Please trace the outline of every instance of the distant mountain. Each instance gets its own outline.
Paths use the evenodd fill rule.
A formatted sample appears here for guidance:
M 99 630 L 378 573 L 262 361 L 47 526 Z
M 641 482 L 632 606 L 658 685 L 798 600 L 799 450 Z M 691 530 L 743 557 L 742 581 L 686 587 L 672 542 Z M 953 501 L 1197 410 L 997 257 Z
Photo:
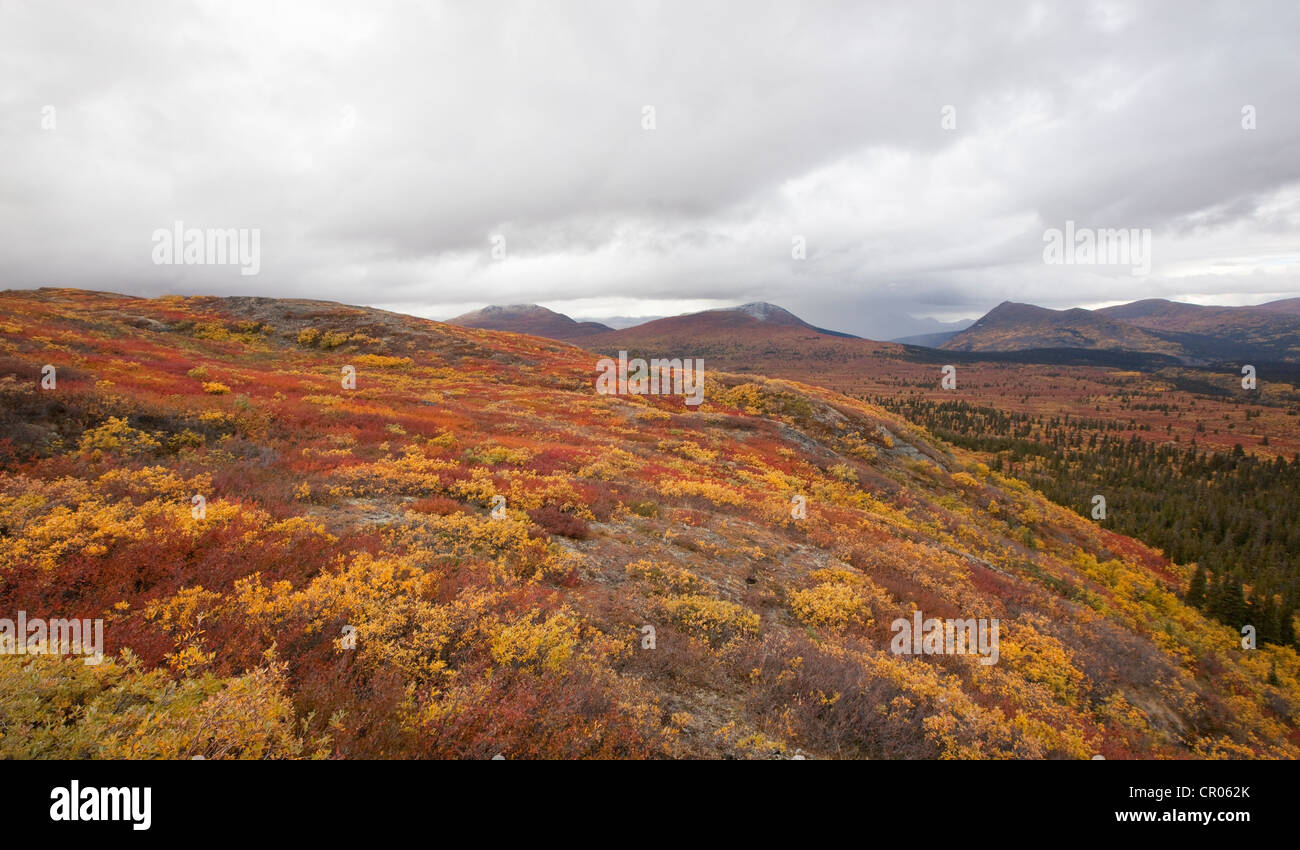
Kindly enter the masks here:
M 1254 306 L 1204 306 L 1154 299 L 1132 303 L 1096 311 L 1139 327 L 1157 332 L 1195 352 L 1222 357 L 1261 357 L 1280 360 L 1293 360 L 1300 357 L 1300 298 Z
M 613 330 L 609 326 L 594 322 L 578 322 L 568 316 L 534 304 L 500 306 L 494 305 L 447 320 L 447 323 L 464 327 L 521 333 L 553 339 L 564 340 L 576 339 Z
M 611 357 L 624 350 L 634 357 L 702 357 L 708 368 L 737 373 L 776 375 L 812 383 L 824 381 L 833 374 L 846 376 L 877 375 L 894 367 L 905 352 L 901 345 L 874 341 L 815 327 L 782 308 L 761 303 L 659 319 L 617 331 L 598 334 L 575 341 L 580 347 Z
M 709 339 L 718 335 L 747 334 L 765 335 L 777 331 L 794 330 L 812 334 L 851 339 L 858 338 L 852 334 L 819 328 L 806 322 L 784 308 L 765 302 L 751 302 L 737 307 L 711 310 L 653 320 L 615 332 L 629 338 L 645 339 L 665 337 Z
M 1120 320 L 1145 328 L 1180 332 L 1232 330 L 1236 328 L 1274 326 L 1293 329 L 1300 326 L 1296 317 L 1300 316 L 1300 298 L 1254 306 L 1197 305 L 1160 299 L 1146 299 L 1127 304 L 1095 310 L 1097 314 Z
M 1100 315 L 1143 326 L 1159 327 L 1187 322 L 1209 310 L 1220 310 L 1229 308 L 1208 307 L 1163 299 L 1145 299 L 1124 304 L 1100 309 L 1093 312 Z
M 897 338 L 890 342 L 956 352 L 993 353 L 1073 350 L 1158 355 L 1193 365 L 1224 361 L 1300 362 L 1300 297 L 1245 307 L 1198 305 L 1162 299 L 1147 299 L 1091 311 L 1079 308 L 1060 310 L 1006 301 L 964 329 L 931 319 L 923 320 L 936 331 Z M 595 351 L 612 347 L 655 349 L 691 349 L 698 354 L 771 358 L 772 351 L 790 357 L 800 345 L 834 357 L 825 344 L 829 338 L 857 340 L 857 336 L 814 326 L 787 310 L 767 302 L 753 302 L 737 306 L 657 319 L 617 329 L 595 321 L 580 321 L 538 305 L 491 306 L 448 320 L 449 325 L 514 332 L 576 343 Z
M 957 334 L 940 346 L 943 350 L 974 352 L 1019 351 L 1035 349 L 1059 349 L 1080 348 L 1094 350 L 1114 350 L 1182 356 L 1187 355 L 1179 345 L 1135 326 L 1080 308 L 1058 311 L 1032 305 L 1007 301 L 997 306 L 969 328 Z
M 954 351 L 1002 352 L 1041 349 L 1086 349 L 1096 351 L 1121 351 L 1172 356 L 1188 363 L 1205 363 L 1225 360 L 1300 361 L 1300 298 L 1247 307 L 1198 305 L 1161 299 L 1147 299 L 1092 311 L 1077 308 L 1061 311 L 1005 301 L 965 331 L 942 343 L 941 348 Z

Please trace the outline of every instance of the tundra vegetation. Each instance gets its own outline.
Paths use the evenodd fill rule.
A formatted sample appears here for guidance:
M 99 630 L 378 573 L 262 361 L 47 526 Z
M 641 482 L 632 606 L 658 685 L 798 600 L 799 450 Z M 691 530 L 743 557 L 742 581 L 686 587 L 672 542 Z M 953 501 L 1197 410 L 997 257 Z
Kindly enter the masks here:
M 105 619 L 105 661 L 96 666 L 57 656 L 0 655 L 0 756 L 43 757 L 728 757 L 953 758 L 1298 757 L 1299 662 L 1294 647 L 1268 641 L 1244 650 L 1238 631 L 1184 602 L 1195 568 L 1053 502 L 973 449 L 946 442 L 880 406 L 797 381 L 712 372 L 698 408 L 674 396 L 607 396 L 594 391 L 596 355 L 565 344 L 318 302 L 174 297 L 149 300 L 66 290 L 0 293 L 0 613 Z M 984 666 L 977 655 L 891 655 L 889 623 L 919 609 L 928 617 L 1000 619 L 1000 662 Z M 56 388 L 41 389 L 43 365 L 57 367 Z M 355 390 L 340 386 L 343 367 L 355 367 Z M 807 499 L 802 519 L 790 509 L 795 495 Z

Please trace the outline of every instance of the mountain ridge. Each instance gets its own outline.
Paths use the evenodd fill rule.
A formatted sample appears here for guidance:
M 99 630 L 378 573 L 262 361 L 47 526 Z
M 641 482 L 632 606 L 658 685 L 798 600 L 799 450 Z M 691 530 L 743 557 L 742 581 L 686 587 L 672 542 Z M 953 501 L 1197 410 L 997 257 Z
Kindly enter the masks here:
M 535 304 L 493 305 L 446 320 L 450 324 L 467 327 L 523 333 L 566 341 L 576 341 L 599 334 L 642 329 L 643 333 L 686 324 L 714 324 L 734 330 L 744 327 L 751 321 L 754 327 L 801 328 L 840 338 L 858 338 L 852 334 L 815 327 L 790 311 L 769 302 L 756 301 L 726 308 L 718 308 L 645 321 L 617 329 L 595 322 L 579 322 L 565 315 Z
M 1296 299 L 1296 315 L 1288 312 L 1293 306 L 1290 300 L 1249 307 L 1197 305 L 1163 299 L 1146 299 L 1095 310 L 1076 308 L 1057 310 L 1005 300 L 970 327 L 939 344 L 942 350 L 974 352 L 1006 352 L 1051 349 L 1084 349 L 1096 351 L 1121 351 L 1172 356 L 1187 364 L 1203 364 L 1243 358 L 1285 362 L 1300 362 L 1300 299 Z

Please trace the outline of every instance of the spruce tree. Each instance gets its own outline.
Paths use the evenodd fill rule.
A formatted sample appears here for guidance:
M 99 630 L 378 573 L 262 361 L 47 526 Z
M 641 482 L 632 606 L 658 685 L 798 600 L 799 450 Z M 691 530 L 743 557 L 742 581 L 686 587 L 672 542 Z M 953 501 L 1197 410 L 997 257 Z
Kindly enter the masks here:
M 1238 630 L 1248 623 L 1250 613 L 1245 599 L 1244 590 L 1240 581 L 1234 578 L 1228 585 L 1228 595 L 1226 601 L 1228 623 Z
M 1198 564 L 1190 582 L 1185 600 L 1188 604 L 1201 609 L 1206 603 L 1206 573 L 1204 567 Z
M 1228 622 L 1228 613 L 1229 609 L 1227 579 L 1226 574 L 1221 573 L 1210 587 L 1205 612 L 1213 618 L 1223 622 Z

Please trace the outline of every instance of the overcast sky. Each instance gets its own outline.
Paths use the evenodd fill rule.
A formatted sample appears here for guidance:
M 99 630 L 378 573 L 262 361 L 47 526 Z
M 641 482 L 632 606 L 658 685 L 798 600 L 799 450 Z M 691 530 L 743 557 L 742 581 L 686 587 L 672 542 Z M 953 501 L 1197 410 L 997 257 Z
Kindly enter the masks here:
M 1161 296 L 1208 303 L 1255 303 L 1300 293 L 1300 2 L 1051 3 L 679 2 L 239 3 L 0 2 L 0 287 L 73 286 L 140 294 L 207 293 L 326 298 L 442 318 L 491 303 L 541 303 L 579 318 L 670 314 L 758 300 L 774 301 L 818 325 L 886 338 L 924 329 L 896 317 L 974 318 L 1005 299 L 1066 308 Z M 1087 228 L 1150 228 L 1152 272 L 1133 277 L 1128 266 L 1046 265 L 1043 232 L 1068 220 Z M 187 227 L 260 229 L 260 272 L 245 277 L 235 265 L 155 265 L 153 233 L 178 221 Z M 806 259 L 791 256 L 795 236 L 806 241 Z M 1242 127 L 1246 106 L 1253 107 L 1255 130 Z

